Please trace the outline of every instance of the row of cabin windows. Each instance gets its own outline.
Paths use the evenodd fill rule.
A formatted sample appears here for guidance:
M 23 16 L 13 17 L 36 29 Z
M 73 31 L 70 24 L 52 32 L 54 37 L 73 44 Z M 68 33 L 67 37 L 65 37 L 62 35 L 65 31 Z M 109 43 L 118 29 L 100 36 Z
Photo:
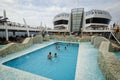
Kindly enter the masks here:
M 107 12 L 103 11 L 88 11 L 90 12 L 86 12 L 86 16 L 92 14 L 106 14 L 104 15 L 109 14 Z
M 86 19 L 86 24 L 93 23 L 100 23 L 105 24 L 109 24 L 110 20 L 111 19 L 101 18 L 88 18 L 90 19 Z
M 64 24 L 68 24 L 68 20 L 58 20 L 60 21 L 56 21 L 55 20 L 54 25 Z

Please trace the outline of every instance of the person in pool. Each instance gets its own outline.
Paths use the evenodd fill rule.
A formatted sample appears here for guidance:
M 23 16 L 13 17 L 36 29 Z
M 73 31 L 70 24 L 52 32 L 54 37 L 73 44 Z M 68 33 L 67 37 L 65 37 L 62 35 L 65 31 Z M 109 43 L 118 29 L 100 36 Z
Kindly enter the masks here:
M 56 54 L 55 52 L 54 57 L 57 57 L 57 53 Z
M 65 51 L 67 49 L 66 45 L 65 47 Z
M 49 52 L 48 57 L 48 59 L 51 59 L 52 57 L 51 52 Z

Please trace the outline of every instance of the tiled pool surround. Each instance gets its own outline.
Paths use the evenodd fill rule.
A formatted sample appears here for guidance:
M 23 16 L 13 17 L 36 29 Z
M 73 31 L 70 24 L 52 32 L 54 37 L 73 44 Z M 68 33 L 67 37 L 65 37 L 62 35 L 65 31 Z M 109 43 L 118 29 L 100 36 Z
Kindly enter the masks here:
M 20 79 L 25 80 L 49 80 L 49 79 L 44 77 L 35 75 L 30 73 L 19 70 L 5 66 L 1 64 L 0 66 L 1 68 L 0 73 L 1 71 L 0 75 L 1 73 L 0 78 L 4 80 L 9 80 L 7 79 L 12 80 L 14 79 L 15 80 L 22 80 Z M 31 47 L 25 50 L 12 54 L 9 55 L 5 57 L 0 59 L 1 63 L 3 63 L 10 60 L 15 58 L 29 53 L 35 50 L 39 49 L 43 47 L 54 43 L 55 42 L 46 42 L 48 43 L 34 45 Z M 79 66 L 80 66 L 80 58 L 79 60 L 80 55 L 78 55 L 78 58 L 79 61 L 77 63 L 76 74 L 75 78 L 76 76 L 75 80 L 79 80 L 81 76 L 77 76 L 80 75 L 80 70 L 81 70 Z M 79 48 L 79 53 L 78 54 L 80 53 L 80 49 Z M 17 79 L 16 76 L 19 76 Z M 6 75 L 7 73 L 7 77 Z M 101 80 L 100 78 L 99 80 Z

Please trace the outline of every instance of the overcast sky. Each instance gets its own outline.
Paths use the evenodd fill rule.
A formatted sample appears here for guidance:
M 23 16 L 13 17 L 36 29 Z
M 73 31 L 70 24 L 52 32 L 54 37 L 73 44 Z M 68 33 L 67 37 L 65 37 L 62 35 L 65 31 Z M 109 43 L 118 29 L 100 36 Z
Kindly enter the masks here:
M 3 10 L 6 10 L 7 14 L 7 18 L 8 17 L 10 21 L 16 22 L 24 24 L 23 21 L 23 19 L 24 17 L 28 25 L 31 25 L 38 26 L 42 23 L 41 22 L 48 27 L 54 28 L 53 27 L 53 20 L 54 16 L 60 13 L 65 12 L 70 13 L 71 9 L 78 7 L 79 8 L 84 8 L 86 12 L 87 11 L 93 9 L 97 9 L 104 10 L 108 11 L 112 16 L 112 20 L 113 22 L 117 22 L 119 21 L 120 23 L 120 0 L 0 0 L 0 16 L 4 15 L 3 14 Z

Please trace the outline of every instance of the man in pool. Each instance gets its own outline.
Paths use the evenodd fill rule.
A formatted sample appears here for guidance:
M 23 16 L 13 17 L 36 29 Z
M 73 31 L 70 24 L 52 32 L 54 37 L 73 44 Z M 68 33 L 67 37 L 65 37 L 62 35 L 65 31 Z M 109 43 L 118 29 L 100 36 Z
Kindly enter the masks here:
M 48 59 L 51 59 L 52 57 L 51 52 L 49 52 L 48 57 Z
M 56 54 L 55 52 L 54 57 L 57 57 L 57 53 Z
M 65 51 L 67 49 L 65 45 Z
M 57 45 L 56 48 L 58 50 L 60 50 L 60 46 Z

